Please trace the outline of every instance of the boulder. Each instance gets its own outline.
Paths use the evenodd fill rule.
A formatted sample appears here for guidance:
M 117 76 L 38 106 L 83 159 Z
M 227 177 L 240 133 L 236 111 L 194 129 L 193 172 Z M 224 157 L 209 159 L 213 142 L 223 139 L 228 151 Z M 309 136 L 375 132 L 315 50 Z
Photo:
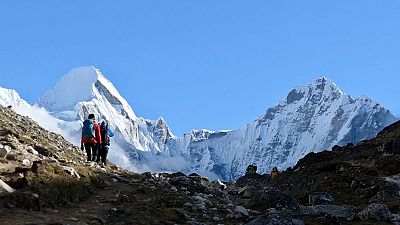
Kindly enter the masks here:
M 292 197 L 276 189 L 270 187 L 266 187 L 248 186 L 240 190 L 242 196 L 246 201 L 245 207 L 259 211 L 264 211 L 269 208 L 286 209 L 293 211 L 299 211 L 299 205 L 297 201 Z
M 235 211 L 235 213 L 239 213 L 247 217 L 248 215 L 249 217 L 249 213 L 248 211 L 245 207 L 241 206 L 236 206 Z
M 185 188 L 192 193 L 196 192 L 199 193 L 206 193 L 208 194 L 210 192 L 206 186 L 201 182 L 202 177 L 195 177 L 182 176 L 178 177 L 175 177 L 170 179 L 170 184 L 178 188 L 178 189 L 183 188 Z
M 247 225 L 304 225 L 304 222 L 300 220 L 288 217 L 288 216 L 281 214 L 277 213 L 273 213 L 258 218 L 246 224 Z
M 379 190 L 374 198 L 371 199 L 371 202 L 392 202 L 399 201 L 400 199 L 400 181 L 398 177 L 386 177 L 384 178 L 385 182 L 383 185 L 381 185 Z
M 5 193 L 11 193 L 15 192 L 15 190 L 2 180 L 0 178 L 0 194 Z
M 27 159 L 23 159 L 22 164 L 25 166 L 31 166 L 31 162 Z
M 358 215 L 361 220 L 365 220 L 372 219 L 379 221 L 386 221 L 390 219 L 392 215 L 387 206 L 388 205 L 378 203 L 374 203 L 370 205 L 367 208 L 362 211 L 358 213 Z
M 340 220 L 345 220 L 350 221 L 356 218 L 357 213 L 357 209 L 353 206 L 348 206 L 326 205 L 316 205 L 314 206 L 301 206 L 300 209 L 301 214 L 305 216 L 317 218 L 318 217 L 336 218 Z
M 309 195 L 309 204 L 312 205 L 333 205 L 335 201 L 335 198 L 331 195 L 327 193 L 323 192 L 316 192 Z

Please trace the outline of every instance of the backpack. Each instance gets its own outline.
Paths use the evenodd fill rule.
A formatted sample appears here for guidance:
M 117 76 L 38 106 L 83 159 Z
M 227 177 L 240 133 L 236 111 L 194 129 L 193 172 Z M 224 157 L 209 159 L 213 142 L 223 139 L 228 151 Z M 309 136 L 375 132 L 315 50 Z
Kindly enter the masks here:
M 248 175 L 255 174 L 257 170 L 257 166 L 251 165 L 249 165 L 246 170 L 246 175 Z
M 94 125 L 95 124 L 94 120 L 90 119 L 86 119 L 83 123 L 82 132 L 82 136 L 83 140 L 93 140 L 95 138 L 95 134 Z
M 101 138 L 103 142 L 102 144 L 103 146 L 110 145 L 110 138 L 108 126 L 101 125 L 100 128 Z

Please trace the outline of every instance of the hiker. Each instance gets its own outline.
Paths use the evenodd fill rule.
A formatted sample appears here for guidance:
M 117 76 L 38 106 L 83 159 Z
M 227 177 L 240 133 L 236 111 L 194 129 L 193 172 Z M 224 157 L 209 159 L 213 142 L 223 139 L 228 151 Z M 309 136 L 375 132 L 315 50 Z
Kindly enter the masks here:
M 85 148 L 87 155 L 87 162 L 95 161 L 101 143 L 101 137 L 99 125 L 96 123 L 94 114 L 89 114 L 87 119 L 83 122 L 82 133 L 81 146 L 81 150 L 83 150 L 83 146 Z
M 279 171 L 278 171 L 277 167 L 273 167 L 271 173 L 270 174 L 271 178 L 273 178 L 279 175 Z
M 257 168 L 257 166 L 251 165 L 249 165 L 246 170 L 246 175 L 249 175 L 256 174 Z
M 100 160 L 103 165 L 106 165 L 106 162 L 110 144 L 110 131 L 108 126 L 108 122 L 105 120 L 104 122 L 103 120 L 100 126 L 100 131 L 101 135 L 102 143 L 99 150 L 99 154 L 97 160 L 98 163 Z

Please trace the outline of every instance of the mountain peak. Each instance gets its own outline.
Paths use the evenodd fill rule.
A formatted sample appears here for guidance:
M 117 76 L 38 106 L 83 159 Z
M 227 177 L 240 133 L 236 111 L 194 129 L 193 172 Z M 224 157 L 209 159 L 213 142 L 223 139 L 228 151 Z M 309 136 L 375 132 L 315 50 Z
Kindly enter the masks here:
M 299 85 L 290 91 L 286 98 L 281 101 L 279 105 L 291 104 L 304 98 L 307 99 L 312 99 L 316 100 L 319 99 L 323 99 L 323 96 L 334 99 L 338 98 L 344 94 L 336 84 L 331 80 L 323 76 L 314 80 L 308 85 Z
M 331 80 L 323 76 L 323 77 L 315 79 L 309 86 L 309 87 L 315 89 L 313 90 L 318 90 L 327 91 L 326 95 L 327 94 L 332 94 L 332 92 L 338 94 L 342 95 L 343 93 L 337 85 Z
M 61 111 L 73 108 L 75 104 L 82 101 L 86 101 L 90 100 L 93 96 L 93 86 L 99 78 L 99 74 L 94 67 L 80 67 L 73 69 L 61 78 L 56 84 L 54 88 L 49 91 L 43 96 L 38 100 L 38 104 L 45 107 L 51 111 Z
M 101 101 L 107 100 L 111 105 L 128 105 L 125 99 L 123 99 L 112 83 L 102 74 L 100 70 L 92 66 L 88 66 L 84 67 L 78 67 L 73 69 L 61 78 L 54 87 L 38 100 L 38 104 L 45 107 L 50 111 L 69 111 L 74 108 L 77 103 L 82 102 L 87 102 L 93 99 L 97 99 Z M 135 116 L 131 113 L 129 113 L 131 118 Z

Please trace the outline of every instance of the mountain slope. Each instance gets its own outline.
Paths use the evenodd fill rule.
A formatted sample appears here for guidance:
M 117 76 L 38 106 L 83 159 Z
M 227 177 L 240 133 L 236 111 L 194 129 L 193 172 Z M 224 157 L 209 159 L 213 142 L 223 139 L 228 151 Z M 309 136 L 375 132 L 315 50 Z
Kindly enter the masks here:
M 365 140 L 354 145 L 349 145 L 342 147 L 337 147 L 332 151 L 326 151 L 318 153 L 311 153 L 307 155 L 297 163 L 293 170 L 283 172 L 277 177 L 273 181 L 270 185 L 278 188 L 283 191 L 292 195 L 303 202 L 307 202 L 309 193 L 316 192 L 327 192 L 334 195 L 338 204 L 366 205 L 372 202 L 378 202 L 385 203 L 399 209 L 400 191 L 399 180 L 400 168 L 398 164 L 400 160 L 400 120 L 387 127 L 378 134 L 376 138 L 369 140 Z
M 31 105 L 21 98 L 19 94 L 14 90 L 0 87 L 0 106 L 10 107 L 17 113 L 31 118 L 41 126 L 48 130 L 62 135 L 69 140 L 74 139 L 70 135 L 68 131 L 70 129 L 66 126 L 64 121 L 54 117 L 49 114 L 46 109 L 43 108 L 36 105 L 31 106 Z M 78 142 L 73 142 L 76 144 Z
M 5 106 L 10 106 L 14 108 L 26 107 L 27 108 L 31 106 L 26 102 L 26 101 L 22 99 L 18 93 L 14 90 L 0 87 L 0 105 Z

